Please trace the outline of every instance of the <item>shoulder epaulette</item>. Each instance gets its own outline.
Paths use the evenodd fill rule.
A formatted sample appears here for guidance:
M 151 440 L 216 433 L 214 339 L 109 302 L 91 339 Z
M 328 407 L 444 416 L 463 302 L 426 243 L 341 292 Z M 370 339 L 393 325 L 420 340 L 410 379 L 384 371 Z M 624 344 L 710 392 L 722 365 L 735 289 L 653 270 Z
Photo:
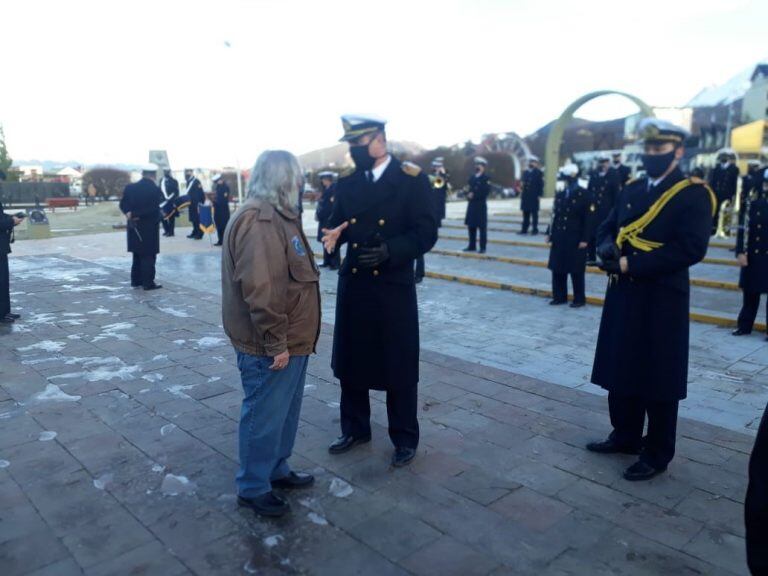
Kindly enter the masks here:
M 420 167 L 414 163 L 408 161 L 404 161 L 401 166 L 403 171 L 410 176 L 415 177 L 419 175 L 422 171 Z

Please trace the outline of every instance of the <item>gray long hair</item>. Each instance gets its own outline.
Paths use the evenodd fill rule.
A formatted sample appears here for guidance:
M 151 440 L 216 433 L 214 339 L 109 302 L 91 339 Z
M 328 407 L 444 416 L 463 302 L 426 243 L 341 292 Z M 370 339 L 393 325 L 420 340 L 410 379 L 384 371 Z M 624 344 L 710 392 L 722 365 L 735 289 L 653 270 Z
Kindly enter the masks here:
M 280 207 L 296 211 L 298 207 L 300 188 L 303 184 L 303 174 L 299 163 L 296 157 L 288 151 L 280 150 L 267 150 L 260 155 L 256 161 L 252 170 L 248 184 L 247 193 L 248 198 L 261 199 L 276 207 Z

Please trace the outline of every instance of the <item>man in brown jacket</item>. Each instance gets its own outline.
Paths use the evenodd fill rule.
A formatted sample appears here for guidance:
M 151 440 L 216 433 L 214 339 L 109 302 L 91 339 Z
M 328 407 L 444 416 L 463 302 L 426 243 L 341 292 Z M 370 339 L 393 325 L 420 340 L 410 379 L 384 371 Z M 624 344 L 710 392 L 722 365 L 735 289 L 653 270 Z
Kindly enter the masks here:
M 273 492 L 273 488 L 290 489 L 312 486 L 314 479 L 311 475 L 293 472 L 287 462 L 291 454 L 297 430 L 309 354 L 314 352 L 320 329 L 319 273 L 296 210 L 299 191 L 303 185 L 301 169 L 295 157 L 286 151 L 267 151 L 260 156 L 253 169 L 248 187 L 248 199 L 231 219 L 224 234 L 222 258 L 222 304 L 223 326 L 235 349 L 244 392 L 239 433 L 240 470 L 237 476 L 238 502 L 262 515 L 281 516 L 289 510 L 288 502 Z

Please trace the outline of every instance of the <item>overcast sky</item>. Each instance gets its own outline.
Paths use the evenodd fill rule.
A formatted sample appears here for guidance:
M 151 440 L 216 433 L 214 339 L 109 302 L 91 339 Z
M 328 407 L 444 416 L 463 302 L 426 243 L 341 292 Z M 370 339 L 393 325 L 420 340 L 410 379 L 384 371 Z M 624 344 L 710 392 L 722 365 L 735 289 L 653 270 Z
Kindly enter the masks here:
M 721 82 L 768 55 L 768 3 L 764 0 L 437 0 L 347 0 L 97 0 L 2 0 L 0 46 L 3 61 L 0 84 L 0 118 L 12 156 L 21 159 L 78 160 L 84 162 L 146 162 L 149 149 L 167 149 L 173 167 L 191 166 L 250 165 L 262 149 L 283 147 L 298 154 L 335 143 L 340 135 L 340 113 L 370 112 L 387 118 L 390 139 L 415 141 L 429 147 L 475 139 L 485 132 L 515 131 L 524 136 L 557 116 L 573 100 L 588 91 L 607 88 L 631 92 L 655 106 L 683 105 L 703 87 Z M 597 120 L 621 116 L 634 110 L 620 99 L 602 98 L 584 107 L 580 115 Z

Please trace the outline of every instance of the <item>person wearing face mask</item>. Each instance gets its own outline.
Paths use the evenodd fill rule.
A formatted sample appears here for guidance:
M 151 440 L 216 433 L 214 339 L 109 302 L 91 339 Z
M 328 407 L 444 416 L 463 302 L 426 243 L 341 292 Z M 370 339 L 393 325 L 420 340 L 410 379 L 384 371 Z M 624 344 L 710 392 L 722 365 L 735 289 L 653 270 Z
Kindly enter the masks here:
M 631 173 L 631 169 L 622 163 L 621 152 L 616 152 L 612 154 L 612 162 L 608 174 L 608 178 L 611 182 L 613 187 L 620 191 L 622 189 L 630 179 Z
M 606 156 L 599 156 L 598 161 L 598 167 L 590 175 L 588 187 L 588 193 L 590 200 L 591 236 L 587 251 L 587 261 L 593 263 L 596 259 L 596 244 L 595 231 L 599 225 L 608 215 L 613 206 L 619 188 L 617 182 L 609 176 L 610 159 Z
M 470 178 L 468 184 L 469 191 L 467 195 L 468 201 L 465 219 L 465 224 L 468 228 L 469 238 L 469 244 L 463 251 L 468 252 L 477 250 L 476 238 L 479 230 L 480 246 L 479 253 L 485 253 L 487 241 L 487 201 L 490 191 L 490 182 L 486 173 L 488 162 L 483 156 L 477 156 L 474 160 L 474 174 Z
M 431 163 L 432 172 L 429 176 L 432 196 L 433 206 L 438 228 L 442 226 L 442 220 L 445 218 L 447 197 L 449 189 L 448 174 L 444 166 L 444 159 L 441 157 L 436 157 Z M 424 254 L 416 258 L 415 279 L 417 284 L 421 283 L 425 275 L 425 263 Z
M 391 462 L 394 467 L 404 466 L 414 458 L 419 441 L 419 427 L 417 417 L 417 386 L 419 378 L 419 326 L 414 270 L 415 259 L 431 249 L 437 238 L 437 223 L 428 177 L 414 164 L 401 162 L 388 153 L 384 120 L 360 116 L 342 116 L 344 134 L 341 140 L 349 143 L 351 156 L 356 168 L 353 174 L 338 179 L 333 213 L 323 231 L 323 244 L 330 254 L 346 243 L 347 250 L 339 271 L 332 362 L 333 370 L 341 385 L 340 414 L 341 436 L 328 447 L 331 454 L 340 454 L 371 440 L 369 390 L 385 390 L 390 438 L 395 448 Z
M 609 276 L 596 348 L 591 381 L 608 391 L 608 406 L 613 430 L 606 440 L 587 444 L 587 450 L 605 454 L 639 454 L 639 460 L 624 471 L 624 479 L 632 481 L 647 480 L 666 470 L 675 453 L 678 402 L 686 397 L 689 337 L 689 268 L 703 259 L 707 250 L 712 219 L 716 206 L 716 196 L 703 180 L 684 177 L 679 165 L 684 153 L 685 130 L 663 120 L 645 118 L 637 127 L 644 146 L 642 160 L 647 176 L 629 182 L 619 194 L 615 205 L 597 231 L 597 251 L 601 267 Z M 645 439 L 642 432 L 647 418 L 648 430 Z
M 317 202 L 316 206 L 315 219 L 318 223 L 318 227 L 317 240 L 322 243 L 322 238 L 324 234 L 322 230 L 327 227 L 329 219 L 332 213 L 335 201 L 336 187 L 335 182 L 337 174 L 331 171 L 323 171 L 318 174 L 321 190 L 321 195 Z M 339 250 L 330 253 L 323 249 L 323 260 L 319 267 L 327 267 L 331 270 L 337 270 L 340 263 Z
M 546 233 L 546 242 L 551 245 L 548 266 L 552 273 L 553 298 L 549 305 L 559 305 L 567 303 L 567 281 L 570 274 L 573 290 L 573 301 L 570 306 L 576 308 L 584 306 L 586 302 L 585 287 L 586 253 L 590 231 L 591 220 L 589 214 L 590 203 L 587 192 L 578 183 L 579 168 L 573 164 L 566 164 L 560 171 L 560 177 L 564 182 L 564 188 L 557 192 L 554 201 L 552 219 Z
M 763 174 L 761 187 L 753 189 L 745 196 L 740 208 L 736 247 L 736 257 L 741 267 L 739 285 L 743 293 L 743 304 L 738 317 L 737 329 L 731 333 L 735 336 L 751 334 L 758 311 L 761 294 L 768 293 L 768 184 L 765 180 L 767 172 Z M 753 186 L 748 182 L 743 189 Z M 757 175 L 753 174 L 755 180 Z
M 199 206 L 205 202 L 205 194 L 199 179 L 194 174 L 194 170 L 190 169 L 185 169 L 184 173 L 186 182 L 186 188 L 185 195 L 189 201 L 188 215 L 192 226 L 191 233 L 186 237 L 198 240 L 203 238 L 203 233 L 200 228 L 200 221 Z
M 521 207 L 523 214 L 522 230 L 518 233 L 524 235 L 528 233 L 529 225 L 532 225 L 532 235 L 538 234 L 538 215 L 541 195 L 543 195 L 543 172 L 541 171 L 538 157 L 532 155 L 529 159 L 528 169 L 526 169 L 522 176 Z
M 727 201 L 733 201 L 736 193 L 739 175 L 739 170 L 735 163 L 736 158 L 735 151 L 725 148 L 718 151 L 717 158 L 717 163 L 710 173 L 709 184 L 716 196 L 718 201 L 717 211 L 713 218 L 713 235 L 717 229 L 719 219 L 719 215 L 723 203 Z

